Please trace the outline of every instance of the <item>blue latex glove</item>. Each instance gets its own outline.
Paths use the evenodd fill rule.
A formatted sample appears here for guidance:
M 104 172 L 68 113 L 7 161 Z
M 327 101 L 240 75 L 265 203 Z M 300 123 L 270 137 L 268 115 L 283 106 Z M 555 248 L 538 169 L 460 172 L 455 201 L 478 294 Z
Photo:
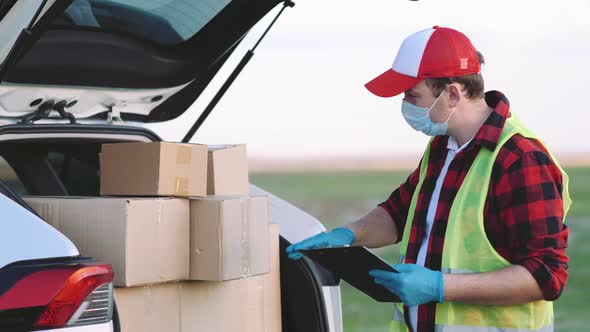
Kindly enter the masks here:
M 355 235 L 349 228 L 336 228 L 329 232 L 324 232 L 311 237 L 302 241 L 289 246 L 286 250 L 289 258 L 293 260 L 297 260 L 304 256 L 298 250 L 306 249 L 325 248 L 351 245 L 355 240 Z
M 397 296 L 408 306 L 414 306 L 431 302 L 438 302 L 442 303 L 444 298 L 443 287 L 443 274 L 438 271 L 434 271 L 419 265 L 413 264 L 397 264 L 391 266 L 400 273 L 378 270 L 372 270 L 368 273 L 375 278 L 375 283 L 382 285 Z

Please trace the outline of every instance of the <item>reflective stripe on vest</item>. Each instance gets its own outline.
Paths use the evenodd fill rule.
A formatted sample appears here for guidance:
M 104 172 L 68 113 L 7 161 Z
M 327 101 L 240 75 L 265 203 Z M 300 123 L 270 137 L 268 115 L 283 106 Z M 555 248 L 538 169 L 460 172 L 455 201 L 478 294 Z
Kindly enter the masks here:
M 470 168 L 452 204 L 446 231 L 441 268 L 441 272 L 455 274 L 477 273 L 495 271 L 511 266 L 492 246 L 485 233 L 483 214 L 494 162 L 500 149 L 513 135 L 517 134 L 540 141 L 538 137 L 525 128 L 512 112 L 512 117 L 507 119 L 498 143 L 494 152 L 482 147 Z M 548 332 L 553 331 L 553 313 L 552 302 L 537 301 L 525 304 L 509 306 L 471 305 L 462 303 L 448 302 L 437 304 L 435 317 L 436 331 L 537 331 Z M 400 262 L 406 262 L 406 254 L 415 211 L 419 194 L 425 179 L 432 140 L 427 147 L 421 164 L 419 181 L 412 198 L 401 244 Z M 549 154 L 562 173 L 563 181 L 563 191 L 564 219 L 571 203 L 568 190 L 568 177 L 551 153 Z M 408 331 L 407 327 L 395 318 L 391 325 L 391 331 Z M 403 319 L 403 309 L 396 305 L 396 310 L 402 310 L 393 316 Z
M 393 332 L 409 332 L 409 330 L 405 323 L 405 320 L 403 312 L 403 304 L 399 303 L 395 303 L 394 306 L 393 320 L 391 322 L 390 327 L 390 331 Z

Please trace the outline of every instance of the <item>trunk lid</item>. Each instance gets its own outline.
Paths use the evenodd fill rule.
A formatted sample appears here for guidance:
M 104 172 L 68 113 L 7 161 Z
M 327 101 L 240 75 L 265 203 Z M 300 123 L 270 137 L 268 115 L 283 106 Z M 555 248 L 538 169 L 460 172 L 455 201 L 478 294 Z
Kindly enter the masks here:
M 25 116 L 37 113 L 38 117 L 51 119 L 43 122 L 63 122 L 62 111 L 92 123 L 110 123 L 113 118 L 139 123 L 161 122 L 176 118 L 189 110 L 198 112 L 189 107 L 195 101 L 249 30 L 281 1 L 277 0 L 160 0 L 156 1 L 134 0 L 83 0 L 63 1 L 13 0 L 4 3 L 0 9 L 0 59 L 3 63 L 0 73 L 0 121 L 9 124 L 20 122 Z

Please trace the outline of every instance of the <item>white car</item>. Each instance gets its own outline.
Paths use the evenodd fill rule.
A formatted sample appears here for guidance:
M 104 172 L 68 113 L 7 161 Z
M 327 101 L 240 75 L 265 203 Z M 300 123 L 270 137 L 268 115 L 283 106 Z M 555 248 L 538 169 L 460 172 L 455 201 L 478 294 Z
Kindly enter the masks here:
M 50 196 L 57 195 L 98 196 L 100 174 L 98 158 L 101 144 L 108 142 L 148 142 L 162 140 L 154 127 L 195 118 L 194 112 L 201 114 L 183 140 L 187 142 L 211 112 L 217 101 L 253 53 L 249 52 L 211 102 L 200 108 L 199 99 L 253 26 L 275 8 L 293 6 L 289 1 L 264 0 L 4 0 L 0 2 L 0 175 L 3 181 L 0 188 L 0 331 L 21 331 L 42 330 L 80 332 L 119 331 L 119 323 L 111 285 L 112 271 L 110 266 L 81 255 L 70 240 L 39 218 L 19 196 L 24 194 Z M 288 260 L 284 250 L 288 245 L 325 230 L 320 222 L 292 205 L 252 185 L 252 193 L 267 193 L 270 197 L 270 222 L 281 224 L 281 267 L 283 332 L 342 331 L 339 279 L 306 258 L 296 261 Z

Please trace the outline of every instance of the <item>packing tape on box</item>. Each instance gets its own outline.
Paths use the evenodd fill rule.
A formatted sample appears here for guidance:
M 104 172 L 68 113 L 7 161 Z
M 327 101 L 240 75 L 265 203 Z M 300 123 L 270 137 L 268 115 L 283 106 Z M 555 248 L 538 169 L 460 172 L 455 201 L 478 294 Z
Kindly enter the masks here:
M 189 145 L 179 145 L 176 150 L 177 154 L 176 159 L 176 163 L 179 164 L 189 164 L 191 163 L 192 151 L 192 147 Z
M 241 246 L 242 277 L 248 277 L 251 273 L 251 263 L 250 236 L 250 218 L 249 207 L 250 197 L 240 197 L 242 225 L 241 234 Z
M 164 251 L 161 247 L 162 244 L 160 234 L 162 233 L 161 230 L 165 227 L 162 222 L 162 216 L 163 212 L 162 210 L 163 202 L 159 200 L 155 202 L 158 206 L 157 207 L 157 223 L 156 242 L 156 246 L 158 254 L 158 263 L 161 264 L 166 261 L 162 254 Z M 158 269 L 157 274 L 160 280 L 166 280 L 167 276 L 162 274 L 162 271 L 166 271 L 166 268 L 160 265 L 156 268 Z
M 188 177 L 177 177 L 179 176 L 175 177 L 175 195 L 188 195 L 189 189 L 189 181 Z

